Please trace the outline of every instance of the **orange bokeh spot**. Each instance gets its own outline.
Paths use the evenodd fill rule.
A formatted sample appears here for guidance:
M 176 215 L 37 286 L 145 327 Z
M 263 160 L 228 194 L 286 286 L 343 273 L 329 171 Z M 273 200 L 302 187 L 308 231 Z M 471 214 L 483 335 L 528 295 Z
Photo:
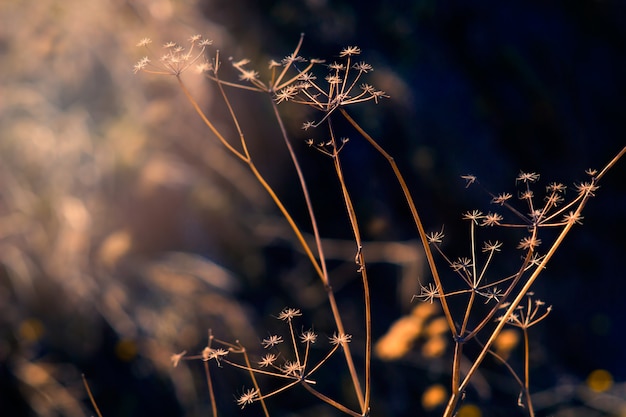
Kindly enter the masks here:
M 447 395 L 446 389 L 440 384 L 436 384 L 427 388 L 427 389 L 422 396 L 422 405 L 425 410 L 431 410 L 442 404 L 446 401 Z
M 482 413 L 478 407 L 474 405 L 470 404 L 466 404 L 466 405 L 461 406 L 457 414 L 457 417 L 481 417 Z
M 612 386 L 614 381 L 612 375 L 607 371 L 603 369 L 598 369 L 591 372 L 587 378 L 586 383 L 589 389 L 595 392 L 603 392 L 609 390 Z

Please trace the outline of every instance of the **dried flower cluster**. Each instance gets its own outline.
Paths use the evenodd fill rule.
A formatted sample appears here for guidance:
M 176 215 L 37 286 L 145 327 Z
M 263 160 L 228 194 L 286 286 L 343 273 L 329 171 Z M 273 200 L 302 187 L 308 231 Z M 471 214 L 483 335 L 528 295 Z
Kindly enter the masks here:
M 490 193 L 492 204 L 505 208 L 514 221 L 504 221 L 504 215 L 496 211 L 485 213 L 479 210 L 472 210 L 463 214 L 462 218 L 470 222 L 471 248 L 472 257 L 460 257 L 453 260 L 443 253 L 441 246 L 445 236 L 443 231 L 427 234 L 427 240 L 444 259 L 452 270 L 466 283 L 468 289 L 451 292 L 446 295 L 466 294 L 472 292 L 486 299 L 486 303 L 492 301 L 499 302 L 502 290 L 497 287 L 516 279 L 518 273 L 493 280 L 489 283 L 485 282 L 486 273 L 495 253 L 502 251 L 503 243 L 499 241 L 486 241 L 482 243 L 481 252 L 486 254 L 486 259 L 480 268 L 477 267 L 479 260 L 477 256 L 476 228 L 494 227 L 523 229 L 530 232 L 518 241 L 516 248 L 527 252 L 529 261 L 522 272 L 536 266 L 542 258 L 537 251 L 543 241 L 539 237 L 539 229 L 563 227 L 569 224 L 582 224 L 582 217 L 578 208 L 582 200 L 594 194 L 598 187 L 594 180 L 575 185 L 577 193 L 571 201 L 566 202 L 565 195 L 567 188 L 564 184 L 553 182 L 548 184 L 542 201 L 539 205 L 531 186 L 539 181 L 540 175 L 534 172 L 520 172 L 515 181 L 521 188 L 518 193 L 518 199 L 526 206 L 523 211 L 513 206 L 513 194 L 508 192 L 496 194 Z M 414 297 L 431 302 L 440 296 L 440 287 L 431 285 L 421 287 L 421 292 Z M 476 176 L 468 174 L 460 177 L 466 181 L 466 187 L 479 183 Z M 596 175 L 597 170 L 586 170 L 587 175 Z
M 539 300 L 533 301 L 530 288 L 571 227 L 582 222 L 582 210 L 588 199 L 596 193 L 599 179 L 626 151 L 626 147 L 602 171 L 587 170 L 590 180 L 573 185 L 576 193 L 568 203 L 566 196 L 567 187 L 561 183 L 549 183 L 542 194 L 534 190 L 541 176 L 534 172 L 520 172 L 515 179 L 517 192 L 489 193 L 494 209 L 486 212 L 476 209 L 462 213 L 462 219 L 469 225 L 469 253 L 454 257 L 444 253 L 444 229 L 427 234 L 406 181 L 391 156 L 345 111 L 348 106 L 368 102 L 378 103 L 388 95 L 363 80 L 374 68 L 360 59 L 361 51 L 356 45 L 344 48 L 332 63 L 301 57 L 302 37 L 293 52 L 280 60 L 272 60 L 266 70 L 252 68 L 248 59 L 231 62 L 239 80 L 231 81 L 221 79 L 219 51 L 209 60 L 205 55 L 210 42 L 198 34 L 188 38 L 187 48 L 171 41 L 163 45 L 165 52 L 156 62 L 151 59 L 151 40 L 146 38 L 137 43 L 150 54 L 134 65 L 134 71 L 174 76 L 193 108 L 226 150 L 243 162 L 272 199 L 296 237 L 326 293 L 334 323 L 326 352 L 320 356 L 312 354 L 311 347 L 318 343 L 319 335 L 312 329 L 297 331 L 294 324 L 303 315 L 298 308 L 285 308 L 276 316 L 288 329 L 282 334 L 270 334 L 261 340 L 260 345 L 264 352 L 252 361 L 247 349 L 238 342 L 231 343 L 215 338 L 210 332 L 208 344 L 199 355 L 189 356 L 184 352 L 171 356 L 175 367 L 182 360 L 201 360 L 204 364 L 213 407 L 213 416 L 217 415 L 212 385 L 214 368 L 231 367 L 247 373 L 253 385 L 237 395 L 236 404 L 242 408 L 258 402 L 268 417 L 265 400 L 298 385 L 323 402 L 348 415 L 356 417 L 369 415 L 371 388 L 372 319 L 367 269 L 357 214 L 340 163 L 340 152 L 350 140 L 335 130 L 333 119 L 340 116 L 379 154 L 387 160 L 403 193 L 425 251 L 433 281 L 420 286 L 420 293 L 412 297 L 433 304 L 437 299 L 443 315 L 436 322 L 439 336 L 447 328 L 455 345 L 452 360 L 452 391 L 444 412 L 446 417 L 454 415 L 472 377 L 486 356 L 490 354 L 501 360 L 521 386 L 520 402 L 533 414 L 528 381 L 528 328 L 544 319 L 552 309 Z M 335 297 L 314 210 L 303 173 L 279 110 L 286 104 L 303 105 L 319 114 L 301 125 L 306 132 L 324 125 L 328 130 L 324 140 L 306 139 L 308 145 L 331 157 L 356 246 L 355 260 L 363 288 L 365 337 L 362 375 L 357 371 L 350 347 L 352 336 L 345 332 L 339 305 Z M 227 92 L 230 87 L 267 95 L 281 135 L 296 170 L 311 224 L 315 246 L 311 245 L 285 205 L 255 164 L 243 129 Z M 229 139 L 207 116 L 186 86 L 180 75 L 193 66 L 216 85 L 238 134 L 236 139 Z M 342 352 L 360 410 L 356 412 L 340 401 L 327 397 L 316 385 L 315 374 L 337 352 Z M 525 374 L 523 380 L 492 347 L 506 324 L 520 328 L 525 338 Z M 490 233 L 502 228 L 522 231 L 510 246 L 516 254 L 522 253 L 522 262 L 517 265 L 508 264 L 509 276 L 493 276 L 492 265 L 508 245 L 497 239 L 479 239 L 479 235 Z M 398 350 L 389 349 L 389 338 L 377 347 L 390 358 L 406 352 L 419 332 L 399 331 L 417 322 L 411 319 L 395 326 L 396 334 L 403 334 L 403 348 Z M 467 357 L 462 348 L 470 341 L 478 342 L 480 352 L 471 358 L 469 370 L 463 362 Z M 432 252 L 437 253 L 456 280 L 443 281 Z M 453 311 L 447 300 L 452 297 L 465 297 L 460 314 Z M 280 382 L 266 392 L 257 381 L 260 375 Z M 441 338 L 432 338 L 440 341 L 431 353 L 443 354 L 448 346 Z M 462 175 L 467 187 L 480 184 L 475 175 Z M 561 232 L 555 240 L 545 236 L 545 227 Z M 486 342 L 477 341 L 486 334 Z
M 174 42 L 168 42 L 163 45 L 165 52 L 155 63 L 146 55 L 134 65 L 133 70 L 135 74 L 141 71 L 148 73 L 155 74 L 173 75 L 178 76 L 204 57 L 205 52 L 207 47 L 212 44 L 212 41 L 203 39 L 201 35 L 193 35 L 188 39 L 189 47 L 187 48 Z M 150 47 L 152 40 L 148 38 L 144 38 L 136 45 L 147 49 L 149 55 L 154 54 Z
M 206 362 L 213 361 L 219 367 L 226 365 L 246 371 L 251 375 L 254 383 L 256 375 L 264 375 L 287 381 L 284 385 L 269 392 L 262 392 L 260 388 L 249 388 L 237 397 L 236 402 L 242 408 L 257 401 L 264 400 L 299 384 L 306 384 L 309 390 L 316 391 L 310 385 L 317 384 L 311 377 L 339 348 L 351 342 L 351 335 L 334 333 L 328 340 L 330 348 L 321 359 L 313 364 L 310 354 L 311 346 L 317 342 L 318 334 L 310 329 L 297 334 L 293 325 L 293 320 L 302 315 L 300 309 L 284 308 L 276 319 L 286 322 L 288 327 L 288 335 L 286 340 L 280 335 L 273 334 L 262 340 L 261 345 L 267 352 L 256 361 L 256 367 L 249 361 L 247 351 L 243 346 L 222 341 L 210 336 L 209 345 L 203 349 L 200 355 L 193 355 L 187 356 L 185 351 L 179 354 L 172 355 L 171 359 L 174 366 L 178 365 L 181 360 L 195 360 L 200 359 Z M 244 359 L 241 363 L 230 358 L 234 355 L 242 355 Z M 289 348 L 282 351 L 277 348 L 285 343 Z M 211 347 L 215 344 L 223 346 L 219 348 Z

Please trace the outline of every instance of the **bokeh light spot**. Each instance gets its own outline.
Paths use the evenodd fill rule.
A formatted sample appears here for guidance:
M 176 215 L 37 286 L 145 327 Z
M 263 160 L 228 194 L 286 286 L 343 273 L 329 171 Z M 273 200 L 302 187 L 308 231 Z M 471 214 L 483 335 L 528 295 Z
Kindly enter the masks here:
M 481 411 L 480 410 L 477 406 L 470 404 L 466 404 L 468 405 L 463 405 L 459 410 L 457 414 L 458 417 L 481 417 L 482 415 Z
M 436 384 L 427 388 L 422 397 L 422 404 L 425 409 L 429 411 L 444 403 L 447 397 L 447 393 L 445 388 L 440 384 Z
M 612 387 L 613 383 L 613 378 L 611 374 L 607 371 L 603 369 L 598 369 L 591 372 L 587 378 L 586 382 L 588 387 L 593 391 L 598 392 L 602 392 L 606 391 Z
M 514 329 L 506 329 L 501 332 L 496 339 L 494 343 L 494 346 L 497 354 L 506 359 L 514 348 L 518 345 L 520 337 L 518 331 Z
M 115 347 L 115 353 L 118 358 L 123 361 L 127 362 L 132 360 L 136 356 L 137 352 L 137 347 L 134 341 L 126 339 L 123 339 L 118 342 Z
M 34 318 L 30 318 L 23 321 L 19 327 L 19 334 L 22 339 L 29 342 L 35 342 L 41 338 L 44 332 L 44 327 L 41 321 Z

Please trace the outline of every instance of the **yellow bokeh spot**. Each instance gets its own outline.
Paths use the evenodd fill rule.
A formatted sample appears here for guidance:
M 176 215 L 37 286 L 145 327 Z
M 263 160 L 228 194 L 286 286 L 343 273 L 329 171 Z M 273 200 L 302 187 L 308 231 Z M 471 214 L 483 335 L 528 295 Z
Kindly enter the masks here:
M 413 345 L 414 340 L 419 336 L 421 329 L 421 321 L 411 316 L 405 316 L 396 321 L 389 330 L 376 344 L 374 348 L 377 356 L 383 360 L 395 360 L 400 358 L 410 351 Z
M 44 332 L 44 326 L 40 320 L 32 318 L 24 320 L 19 327 L 19 334 L 21 338 L 29 342 L 35 342 L 40 339 Z
M 434 319 L 430 322 L 425 331 L 427 336 L 436 336 L 449 333 L 449 327 L 446 319 L 442 316 Z
M 494 347 L 496 351 L 496 353 L 506 359 L 507 359 L 511 351 L 518 345 L 520 338 L 518 331 L 515 329 L 506 329 L 501 332 L 497 337 L 494 343 Z
M 457 414 L 457 417 L 481 417 L 482 415 L 481 411 L 480 410 L 477 406 L 470 404 L 465 405 L 461 406 Z
M 134 341 L 126 339 L 123 339 L 118 342 L 115 347 L 115 353 L 118 358 L 123 361 L 127 362 L 131 360 L 136 356 L 137 352 L 137 347 Z
M 439 309 L 438 305 L 433 303 L 420 303 L 413 309 L 411 314 L 416 317 L 420 318 L 425 319 L 437 313 Z
M 612 375 L 608 371 L 601 369 L 597 369 L 590 373 L 586 381 L 588 388 L 596 392 L 602 392 L 606 391 L 612 387 L 614 381 Z
M 446 339 L 441 336 L 436 336 L 430 338 L 426 341 L 422 347 L 422 352 L 423 356 L 429 358 L 433 358 L 442 356 L 445 352 L 446 348 L 448 344 Z
M 422 405 L 424 409 L 429 411 L 444 403 L 447 398 L 447 393 L 445 388 L 440 384 L 436 384 L 429 387 L 424 393 L 422 397 Z

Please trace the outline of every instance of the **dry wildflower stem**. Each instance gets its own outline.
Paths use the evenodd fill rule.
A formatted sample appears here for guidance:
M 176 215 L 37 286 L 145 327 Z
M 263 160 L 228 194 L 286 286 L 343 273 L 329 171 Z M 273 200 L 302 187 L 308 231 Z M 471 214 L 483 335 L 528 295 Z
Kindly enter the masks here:
M 98 417 L 103 417 L 96 402 L 88 383 L 86 378 L 84 374 L 82 375 L 81 375 L 83 382 L 85 388 L 91 403 L 94 408 Z
M 427 234 L 408 186 L 394 159 L 345 109 L 349 105 L 387 98 L 386 94 L 367 84 L 361 84 L 359 93 L 354 91 L 362 76 L 373 69 L 367 63 L 354 61 L 361 49 L 353 46 L 345 48 L 339 55 L 342 61 L 329 64 L 325 83 L 318 82 L 312 69 L 323 61 L 314 59 L 306 60 L 298 55 L 304 41 L 301 37 L 294 51 L 279 63 L 272 61 L 270 65 L 271 75 L 268 81 L 261 81 L 257 72 L 246 68 L 247 60 L 234 62 L 233 66 L 244 84 L 221 80 L 219 76 L 220 60 L 217 52 L 213 62 L 199 64 L 206 76 L 215 83 L 238 135 L 238 145 L 227 139 L 208 118 L 184 83 L 180 75 L 194 63 L 204 58 L 205 49 L 210 43 L 194 35 L 188 52 L 171 42 L 164 46 L 169 51 L 155 68 L 146 56 L 135 65 L 135 72 L 174 75 L 183 93 L 203 122 L 226 149 L 245 164 L 270 196 L 289 225 L 319 278 L 326 293 L 337 331 L 330 340 L 332 347 L 320 361 L 311 365 L 310 346 L 318 337 L 310 330 L 297 336 L 291 320 L 301 315 L 298 309 L 284 309 L 277 318 L 287 322 L 289 337 L 271 335 L 261 343 L 268 350 L 287 340 L 293 359 L 276 366 L 277 355 L 269 353 L 254 367 L 244 346 L 215 339 L 209 331 L 209 343 L 201 356 L 175 355 L 177 359 L 203 359 L 213 416 L 218 415 L 209 362 L 213 360 L 247 371 L 254 387 L 243 392 L 236 401 L 240 407 L 260 401 L 265 417 L 270 415 L 264 400 L 299 384 L 317 398 L 346 414 L 357 417 L 369 415 L 371 392 L 371 300 L 366 261 L 358 219 L 342 169 L 340 154 L 348 140 L 338 138 L 333 125 L 333 117 L 339 114 L 388 162 L 402 191 L 423 246 L 434 284 L 422 285 L 422 293 L 416 297 L 431 302 L 438 298 L 454 344 L 450 395 L 443 417 L 453 416 L 471 379 L 489 353 L 503 362 L 520 384 L 530 417 L 534 416 L 530 392 L 528 328 L 547 316 L 547 312 L 539 317 L 530 300 L 522 322 L 515 313 L 542 271 L 573 226 L 581 221 L 583 208 L 598 186 L 598 182 L 626 152 L 625 147 L 598 173 L 590 171 L 591 181 L 577 186 L 578 196 L 561 208 L 564 185 L 550 183 L 545 204 L 537 208 L 530 185 L 540 177 L 535 173 L 521 173 L 515 181 L 524 187 L 519 199 L 527 203 L 530 213 L 525 215 L 510 204 L 511 193 L 491 194 L 493 203 L 504 207 L 523 220 L 521 224 L 505 222 L 499 213 L 484 214 L 477 210 L 465 213 L 464 219 L 470 221 L 470 257 L 450 260 L 437 245 L 443 240 L 443 232 Z M 307 106 L 322 113 L 320 120 L 304 122 L 303 129 L 327 126 L 329 138 L 319 143 L 310 138 L 308 144 L 331 158 L 356 246 L 355 264 L 362 281 L 365 326 L 364 379 L 362 386 L 349 345 L 351 336 L 346 333 L 339 307 L 332 288 L 316 217 L 304 175 L 281 115 L 279 106 L 284 101 Z M 247 140 L 225 88 L 235 88 L 267 94 L 281 135 L 297 175 L 315 241 L 315 253 L 280 198 L 257 168 L 248 149 Z M 482 249 L 488 258 L 479 269 L 476 243 L 477 227 L 521 227 L 530 231 L 517 245 L 525 254 L 519 268 L 508 277 L 487 281 L 487 270 L 503 243 L 486 241 Z M 356 411 L 318 391 L 312 376 L 341 347 L 360 409 Z M 524 334 L 524 376 L 522 381 L 504 359 L 490 349 L 506 324 L 520 326 Z M 436 262 L 431 245 L 461 279 L 467 289 L 447 291 Z M 545 255 L 538 257 L 536 248 L 541 244 L 539 228 L 558 227 L 563 228 Z M 466 373 L 461 372 L 464 345 L 473 338 L 482 347 Z M 284 381 L 284 385 L 271 392 L 262 392 L 255 375 L 272 376 Z M 475 324 L 473 314 L 480 296 L 496 304 Z M 470 295 L 458 321 L 448 302 L 449 297 Z M 501 307 L 506 310 L 493 328 L 489 327 Z M 477 335 L 486 328 L 487 337 L 485 344 L 478 342 Z M 228 359 L 228 354 L 242 355 L 243 363 Z M 465 175 L 468 186 L 477 182 L 476 176 Z M 151 41 L 144 39 L 139 44 L 147 47 Z M 302 352 L 297 340 L 306 344 Z M 296 63 L 305 67 L 298 70 Z
M 346 334 L 337 303 L 331 287 L 316 219 L 306 183 L 298 161 L 289 139 L 276 103 L 290 97 L 293 86 L 301 77 L 299 73 L 289 78 L 288 73 L 293 62 L 299 61 L 298 52 L 302 44 L 302 37 L 293 53 L 286 59 L 286 63 L 278 75 L 274 75 L 268 84 L 263 83 L 256 78 L 256 72 L 243 69 L 244 62 L 234 63 L 235 68 L 242 72 L 242 80 L 250 81 L 253 86 L 245 86 L 220 80 L 218 76 L 219 63 L 219 53 L 216 57 L 208 77 L 215 81 L 240 138 L 240 151 L 228 141 L 208 118 L 182 80 L 181 75 L 191 64 L 199 59 L 199 55 L 193 55 L 172 43 L 165 44 L 165 48 L 176 48 L 161 60 L 161 68 L 156 70 L 146 69 L 150 62 L 149 58 L 142 59 L 135 67 L 135 71 L 143 71 L 159 74 L 169 74 L 175 76 L 182 91 L 204 123 L 223 145 L 229 151 L 247 165 L 257 180 L 269 194 L 294 232 L 316 272 L 323 282 L 339 334 Z M 224 86 L 243 88 L 268 94 L 285 144 L 289 152 L 300 182 L 303 195 L 308 209 L 317 248 L 318 258 L 314 256 L 300 229 L 275 192 L 256 167 L 248 150 L 246 139 L 235 112 L 225 91 Z M 369 364 L 371 353 L 371 338 L 368 290 L 366 288 L 366 317 L 367 338 L 366 347 L 366 392 L 364 396 L 348 344 L 342 344 L 343 350 L 359 403 L 363 415 L 367 409 L 369 401 Z M 201 36 L 191 38 L 192 48 L 201 41 Z M 348 196 L 343 178 L 339 178 L 345 192 L 343 196 Z M 146 46 L 151 42 L 145 38 L 138 46 Z M 316 61 L 312 60 L 304 71 L 308 71 Z M 364 285 L 367 285 L 366 276 L 363 271 Z M 352 206 L 346 197 L 348 207 Z M 273 96 L 280 98 L 274 102 Z M 341 92 L 346 95 L 343 86 Z
M 346 120 L 388 161 L 401 187 L 403 193 L 408 205 L 416 227 L 424 248 L 428 263 L 430 269 L 437 288 L 442 288 L 441 280 L 433 255 L 428 243 L 427 235 L 412 196 L 404 179 L 393 157 L 386 152 L 343 108 L 339 110 Z M 456 337 L 456 328 L 449 308 L 447 303 L 445 294 L 441 293 L 440 300 L 448 324 L 453 333 Z
M 489 352 L 490 348 L 523 299 L 529 292 L 532 286 L 535 282 L 567 235 L 576 222 L 572 221 L 566 223 L 562 230 L 546 254 L 526 281 L 506 310 L 505 314 L 501 318 L 477 357 L 463 379 L 459 383 L 453 378 L 452 393 L 444 412 L 444 417 L 450 417 L 454 415 L 457 405 L 471 378 L 477 370 L 486 356 Z M 581 218 L 581 213 L 588 200 L 593 194 L 599 181 L 617 162 L 626 152 L 626 147 L 624 147 L 602 170 L 599 174 L 592 178 L 591 186 L 584 190 L 578 203 L 576 210 L 571 218 L 576 219 Z M 533 231 L 533 236 L 536 234 L 537 228 L 535 227 Z M 460 370 L 456 373 L 460 374 Z M 533 404 L 529 404 L 530 408 Z
M 474 336 L 491 321 L 497 310 L 498 303 L 474 330 L 467 332 L 470 312 L 476 295 L 475 291 L 470 291 L 470 298 L 460 328 L 456 326 L 446 300 L 446 294 L 433 256 L 429 246 L 428 236 L 425 231 L 411 195 L 405 181 L 394 160 L 342 107 L 339 111 L 371 145 L 388 160 L 405 196 L 424 247 L 435 285 L 432 296 L 439 299 L 455 343 L 452 368 L 451 395 L 444 413 L 444 417 L 451 417 L 456 411 L 458 403 L 471 379 L 487 354 L 491 353 L 490 348 L 511 316 L 549 261 L 573 226 L 582 218 L 581 213 L 589 198 L 597 188 L 597 183 L 604 175 L 626 152 L 626 148 L 622 149 L 586 187 L 581 186 L 583 193 L 574 201 L 557 212 L 562 213 L 575 204 L 576 210 L 565 216 L 567 222 L 555 224 L 555 226 L 565 226 L 546 254 L 542 259 L 517 294 L 465 376 L 461 376 L 461 364 L 463 345 Z M 534 251 L 534 242 L 540 242 L 537 236 L 538 226 L 532 228 L 532 235 L 522 245 L 528 244 L 528 250 L 523 264 L 506 291 L 502 296 L 502 300 L 507 299 L 514 291 L 523 274 L 532 263 Z M 528 341 L 527 328 L 524 328 L 525 340 L 525 395 L 530 416 L 534 416 L 529 390 L 528 351 Z M 474 241 L 474 222 L 471 223 L 472 259 L 476 259 Z M 553 200 L 550 199 L 538 217 L 545 215 L 551 207 Z M 523 176 L 521 180 L 535 180 L 539 177 L 533 174 L 529 177 Z M 474 269 L 472 276 L 476 279 L 476 262 L 471 262 Z M 524 216 L 511 207 L 518 215 Z M 548 220 L 552 219 L 557 215 L 551 215 Z M 472 287 L 477 288 L 478 281 Z M 474 176 L 471 181 L 475 181 Z
M 333 130 L 329 118 L 328 120 L 333 149 L 332 155 L 335 171 L 341 187 L 343 197 L 357 248 L 357 253 L 355 259 L 358 266 L 358 271 L 361 275 L 364 295 L 366 329 L 366 343 L 365 350 L 366 364 L 368 364 L 365 369 L 365 398 L 363 404 L 363 412 L 366 412 L 370 401 L 370 381 L 371 377 L 370 373 L 371 351 L 372 351 L 371 344 L 371 302 L 367 272 L 363 250 L 363 244 L 354 207 L 344 179 L 339 156 L 339 152 Z

